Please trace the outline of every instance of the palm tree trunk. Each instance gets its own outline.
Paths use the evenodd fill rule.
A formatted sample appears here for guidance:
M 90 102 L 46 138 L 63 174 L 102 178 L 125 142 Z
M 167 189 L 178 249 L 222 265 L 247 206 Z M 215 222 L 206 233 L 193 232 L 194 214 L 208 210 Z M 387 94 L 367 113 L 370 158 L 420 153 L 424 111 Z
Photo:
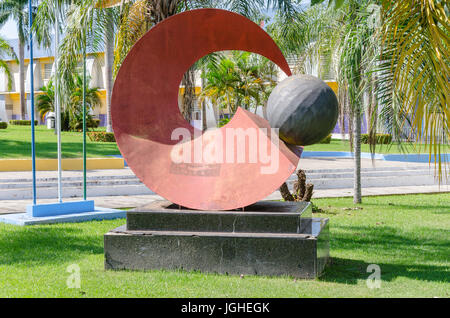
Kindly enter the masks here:
M 202 103 L 202 128 L 204 132 L 207 128 L 208 130 L 208 123 L 206 119 L 206 103 L 204 100 Z M 201 88 L 203 92 L 203 87 L 205 87 L 205 79 L 202 75 L 202 86 Z
M 195 69 L 193 66 L 183 75 L 182 83 L 185 87 L 184 92 L 181 112 L 185 119 L 190 122 L 192 118 L 192 113 L 194 109 L 195 97 Z
M 113 81 L 113 75 L 114 53 L 114 31 L 113 18 L 112 13 L 110 9 L 106 9 L 107 11 L 107 25 L 105 35 L 105 62 L 106 74 L 105 78 L 106 100 L 106 132 L 112 132 L 111 107 L 111 100 Z
M 24 120 L 26 119 L 26 115 L 27 111 L 25 93 L 25 78 L 24 57 L 24 41 L 19 39 L 18 50 L 19 48 L 19 85 L 20 97 L 21 115 L 21 119 Z M 32 67 L 32 63 L 30 60 L 30 67 Z
M 353 200 L 356 205 L 362 202 L 361 195 L 361 115 L 359 105 L 354 108 L 353 121 L 353 134 L 354 156 L 354 198 Z

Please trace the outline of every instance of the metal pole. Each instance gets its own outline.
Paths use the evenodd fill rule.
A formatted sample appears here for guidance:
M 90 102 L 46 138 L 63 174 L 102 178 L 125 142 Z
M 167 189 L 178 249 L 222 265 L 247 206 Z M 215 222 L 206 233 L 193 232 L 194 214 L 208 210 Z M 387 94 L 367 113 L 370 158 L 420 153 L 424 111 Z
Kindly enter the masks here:
M 86 181 L 87 177 L 86 168 L 86 133 L 86 26 L 84 29 L 83 58 L 83 196 L 85 201 L 87 198 L 87 188 Z
M 34 75 L 33 68 L 34 64 L 33 53 L 33 43 L 31 27 L 33 22 L 32 1 L 30 0 L 28 1 L 29 19 L 29 26 L 30 30 L 29 34 L 30 54 L 30 91 L 31 103 L 30 107 L 31 117 L 31 142 L 32 164 L 32 183 L 33 201 L 33 205 L 36 205 L 36 167 L 35 144 L 35 125 L 34 120 L 35 122 L 34 93 Z
M 58 68 L 59 70 L 59 56 L 58 52 L 59 46 L 59 32 L 60 34 L 59 25 L 59 5 L 58 0 L 55 0 L 55 96 L 56 119 L 57 141 L 57 147 L 58 169 L 58 199 L 61 204 L 62 200 L 62 161 L 61 138 L 61 115 L 60 98 L 60 94 L 59 90 L 60 88 Z

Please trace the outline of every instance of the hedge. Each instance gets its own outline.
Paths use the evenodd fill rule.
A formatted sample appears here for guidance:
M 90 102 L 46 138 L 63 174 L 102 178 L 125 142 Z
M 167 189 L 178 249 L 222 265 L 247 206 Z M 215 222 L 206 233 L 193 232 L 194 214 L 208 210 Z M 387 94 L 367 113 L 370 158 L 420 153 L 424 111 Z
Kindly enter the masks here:
M 90 140 L 96 142 L 115 142 L 115 138 L 114 133 L 110 132 L 106 132 L 98 131 L 96 132 L 87 132 L 87 136 L 88 135 Z
M 0 122 L 0 129 L 6 129 L 8 127 L 8 123 L 4 122 Z
M 18 125 L 27 126 L 31 126 L 31 120 L 11 120 L 8 122 L 12 125 Z M 35 122 L 35 126 L 38 125 L 38 121 L 36 119 Z
M 376 144 L 390 144 L 392 141 L 392 135 L 388 134 L 376 134 Z M 369 134 L 362 134 L 361 137 L 361 142 L 364 144 L 369 144 Z
M 332 136 L 330 133 L 328 136 L 323 139 L 323 140 L 318 143 L 322 144 L 330 144 L 332 137 Z

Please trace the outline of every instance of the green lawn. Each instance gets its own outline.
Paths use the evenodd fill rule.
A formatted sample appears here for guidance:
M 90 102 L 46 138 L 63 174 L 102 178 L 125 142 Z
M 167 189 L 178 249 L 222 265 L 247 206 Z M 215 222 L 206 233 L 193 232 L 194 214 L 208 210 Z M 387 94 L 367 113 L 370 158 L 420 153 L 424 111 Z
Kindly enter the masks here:
M 0 159 L 27 158 L 31 157 L 31 147 L 30 143 L 31 137 L 30 126 L 19 126 L 9 125 L 7 129 L 0 129 Z M 36 153 L 38 158 L 57 158 L 57 153 L 56 136 L 53 130 L 49 130 L 44 126 L 36 126 Z M 62 156 L 65 158 L 80 158 L 82 155 L 82 133 L 74 132 L 62 132 Z M 115 143 L 92 142 L 88 139 L 87 153 L 88 157 L 103 157 L 109 155 L 115 155 L 120 153 Z M 391 145 L 383 145 L 377 146 L 376 153 L 419 153 L 428 153 L 420 145 L 414 144 L 404 144 L 402 150 L 395 144 Z M 339 140 L 332 140 L 330 144 L 317 144 L 305 147 L 305 151 L 349 151 L 349 147 L 348 142 Z M 362 152 L 370 152 L 369 145 L 362 145 Z M 449 151 L 448 147 L 442 150 L 443 153 Z M 96 130 L 104 130 L 104 128 L 100 128 Z
M 327 212 L 318 215 L 330 218 L 332 264 L 326 270 L 325 274 L 317 280 L 297 280 L 287 277 L 276 278 L 248 276 L 244 277 L 177 271 L 104 271 L 103 266 L 103 233 L 126 222 L 122 220 L 24 227 L 0 225 L 0 297 L 423 297 L 450 297 L 449 269 L 450 253 L 450 200 L 448 194 L 398 196 L 365 197 L 360 209 L 348 209 L 354 207 L 350 198 L 318 199 L 313 202 Z M 368 264 L 380 265 L 382 282 L 380 289 L 369 289 L 366 285 L 366 278 L 370 275 L 366 271 Z M 65 282 L 70 275 L 66 270 L 70 264 L 78 264 L 81 270 L 81 289 L 68 289 Z
M 31 126 L 19 126 L 9 125 L 7 129 L 0 129 L 0 159 L 27 158 L 31 157 Z M 37 158 L 57 158 L 57 138 L 53 130 L 49 130 L 44 126 L 36 126 L 36 154 Z M 62 132 L 62 154 L 63 158 L 82 158 L 82 142 L 83 140 L 82 133 L 76 132 Z M 120 154 L 116 144 L 111 142 L 91 142 L 87 136 L 87 157 L 102 157 L 110 155 Z M 99 131 L 105 128 L 99 128 Z
M 384 154 L 415 153 L 419 153 L 428 154 L 428 149 L 424 148 L 424 145 L 418 144 L 408 143 L 404 143 L 400 145 L 395 143 L 388 145 L 376 145 L 376 153 Z M 350 147 L 349 142 L 336 139 L 332 139 L 330 144 L 316 144 L 309 146 L 305 147 L 304 151 L 341 151 L 350 152 Z M 361 144 L 361 151 L 364 152 L 370 153 L 369 145 L 365 144 Z M 450 148 L 447 146 L 441 145 L 442 148 L 441 153 L 450 152 Z

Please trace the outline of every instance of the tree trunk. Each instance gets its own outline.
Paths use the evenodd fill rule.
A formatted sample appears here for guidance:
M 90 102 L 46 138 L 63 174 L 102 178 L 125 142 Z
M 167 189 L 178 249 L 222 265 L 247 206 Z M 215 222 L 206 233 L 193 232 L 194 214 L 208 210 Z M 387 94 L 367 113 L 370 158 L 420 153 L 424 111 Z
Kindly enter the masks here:
M 24 57 L 24 45 L 25 45 L 24 41 L 19 39 L 18 50 L 19 48 L 19 83 L 20 99 L 21 115 L 21 119 L 24 120 L 26 119 L 27 108 L 26 104 L 25 91 L 25 78 Z M 32 61 L 30 61 L 30 64 L 32 68 Z
M 353 134 L 354 156 L 354 198 L 353 200 L 355 204 L 361 203 L 361 143 L 361 116 L 359 106 L 358 104 L 354 109 L 353 114 Z
M 107 24 L 105 36 L 105 64 L 106 74 L 105 78 L 106 98 L 106 132 L 112 132 L 111 107 L 111 99 L 113 83 L 113 75 L 114 53 L 114 31 L 113 18 L 112 13 L 110 9 L 106 9 L 107 11 Z
M 294 194 L 296 198 L 296 199 L 300 200 L 304 197 L 306 190 L 306 175 L 304 171 L 300 169 L 296 172 L 298 180 L 294 183 Z
M 279 189 L 280 193 L 282 197 L 285 201 L 294 201 L 294 198 L 290 192 L 286 183 L 287 182 L 284 182 Z
M 191 121 L 192 117 L 192 113 L 194 109 L 196 96 L 195 95 L 195 69 L 192 65 L 184 75 L 182 81 L 182 85 L 184 85 L 184 91 L 181 108 L 181 112 L 184 118 L 189 122 Z
M 207 105 L 205 100 L 203 100 L 202 105 L 202 129 L 203 131 L 207 130 L 207 116 L 206 109 Z M 205 87 L 205 79 L 202 73 L 201 80 L 201 89 L 203 92 L 203 88 Z M 201 71 L 204 72 L 204 71 L 205 70 Z
M 305 193 L 301 200 L 301 201 L 310 202 L 313 194 L 314 185 L 310 183 L 307 183 L 305 187 Z

